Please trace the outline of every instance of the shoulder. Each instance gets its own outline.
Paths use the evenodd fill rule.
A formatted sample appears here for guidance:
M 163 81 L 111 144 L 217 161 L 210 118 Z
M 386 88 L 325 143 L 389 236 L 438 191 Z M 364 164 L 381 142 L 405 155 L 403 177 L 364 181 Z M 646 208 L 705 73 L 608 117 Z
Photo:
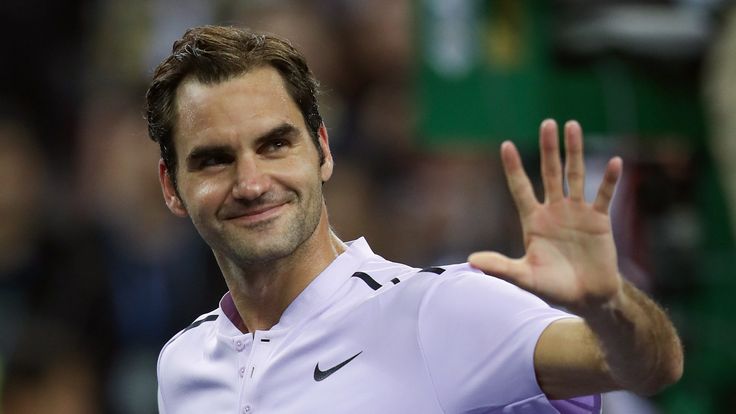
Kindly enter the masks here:
M 529 301 L 536 305 L 544 304 L 540 299 L 516 286 L 497 278 L 489 276 L 465 263 L 425 266 L 427 267 L 416 267 L 387 260 L 379 256 L 375 256 L 369 260 L 366 260 L 351 276 L 355 284 L 365 286 L 373 290 L 382 292 L 390 290 L 395 286 L 402 287 L 397 291 L 414 291 L 419 294 L 425 295 L 429 294 L 441 297 L 470 291 L 482 295 L 486 299 L 490 296 L 500 298 L 509 298 L 513 300 Z
M 555 319 L 567 315 L 563 312 L 553 308 L 537 296 L 501 279 L 487 275 L 465 263 L 459 264 L 433 267 L 431 272 L 426 271 L 416 274 L 414 285 L 421 285 L 421 302 L 419 308 L 419 329 L 424 332 L 434 332 L 439 326 L 444 325 L 442 330 L 463 329 L 469 331 L 477 329 L 487 329 L 497 333 L 511 333 L 525 331 L 534 337 L 541 328 Z
M 416 295 L 423 296 L 447 279 L 474 277 L 482 278 L 483 274 L 466 264 L 457 264 L 436 266 L 416 267 L 387 260 L 379 256 L 375 256 L 363 262 L 350 276 L 352 288 L 369 293 L 373 290 L 377 296 L 391 292 L 392 295 L 400 295 L 405 298 L 409 295 Z
M 207 339 L 216 336 L 216 321 L 221 315 L 219 308 L 208 313 L 198 316 L 192 323 L 172 337 L 162 348 L 158 360 L 158 373 L 160 379 L 162 372 L 162 367 L 168 366 L 172 361 L 181 358 L 187 358 L 187 355 L 193 352 L 201 352 L 201 346 Z
M 515 306 L 536 308 L 537 307 L 546 308 L 550 307 L 538 297 L 516 286 L 501 279 L 486 274 L 479 270 L 472 267 L 467 263 L 456 264 L 433 267 L 424 271 L 425 276 L 428 272 L 435 273 L 438 277 L 434 278 L 431 294 L 432 301 L 441 304 L 446 301 L 457 304 L 458 295 L 463 298 L 463 303 L 467 306 L 472 306 L 475 302 L 480 302 L 486 305 L 503 306 Z
M 217 336 L 217 319 L 224 316 L 219 309 L 199 316 L 189 325 L 173 337 L 163 346 L 158 358 L 157 367 L 159 411 L 165 412 L 165 406 L 177 400 L 182 393 L 188 390 L 188 379 L 192 377 L 194 367 L 202 365 L 196 363 L 203 358 L 205 354 L 203 350 L 215 343 Z
M 548 305 L 536 296 L 500 279 L 487 275 L 465 263 L 416 267 L 389 261 L 377 256 L 364 262 L 350 277 L 353 289 L 371 295 L 365 298 L 380 296 L 384 298 L 395 297 L 403 303 L 405 308 L 415 308 L 422 314 L 427 313 L 431 315 L 437 313 L 450 317 L 458 317 L 481 310 L 488 311 L 502 311 L 507 314 L 529 309 L 549 309 Z
M 428 267 L 422 268 L 414 267 L 404 264 L 390 261 L 378 256 L 366 261 L 350 276 L 361 281 L 375 290 L 379 290 L 380 288 L 395 285 L 412 278 L 418 274 L 424 273 L 428 274 L 439 275 L 445 272 L 447 268 L 441 267 Z

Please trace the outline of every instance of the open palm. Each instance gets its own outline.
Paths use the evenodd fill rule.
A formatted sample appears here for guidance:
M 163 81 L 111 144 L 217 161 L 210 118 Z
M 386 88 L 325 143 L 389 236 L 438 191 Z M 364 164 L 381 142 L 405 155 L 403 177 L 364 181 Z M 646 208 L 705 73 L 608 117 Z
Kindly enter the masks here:
M 518 151 L 511 142 L 502 143 L 501 154 L 509 188 L 520 216 L 526 253 L 522 258 L 512 259 L 496 252 L 476 252 L 469 257 L 470 264 L 491 275 L 502 278 L 553 303 L 565 306 L 574 311 L 605 303 L 614 297 L 621 288 L 621 278 L 618 270 L 616 252 L 608 211 L 614 191 L 622 170 L 622 161 L 617 156 L 609 161 L 596 197 L 592 204 L 584 200 L 584 170 L 582 132 L 578 122 L 570 121 L 565 126 L 565 147 L 566 151 L 565 174 L 568 186 L 567 197 L 563 190 L 563 171 L 560 159 L 557 125 L 553 120 L 545 120 L 540 127 L 541 168 L 546 200 L 542 204 L 536 199 L 531 183 L 523 168 Z

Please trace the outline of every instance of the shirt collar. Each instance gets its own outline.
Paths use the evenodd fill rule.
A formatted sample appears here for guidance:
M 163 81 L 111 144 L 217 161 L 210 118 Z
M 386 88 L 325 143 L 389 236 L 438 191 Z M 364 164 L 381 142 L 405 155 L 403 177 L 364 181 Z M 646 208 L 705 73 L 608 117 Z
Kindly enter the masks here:
M 330 263 L 292 302 L 283 313 L 279 321 L 271 330 L 287 328 L 305 319 L 329 303 L 330 299 L 341 286 L 346 282 L 365 260 L 374 255 L 364 237 L 347 243 L 348 248 Z M 219 305 L 219 312 L 224 316 L 219 323 L 220 332 L 228 336 L 242 335 L 237 326 L 241 319 L 229 291 L 222 298 Z

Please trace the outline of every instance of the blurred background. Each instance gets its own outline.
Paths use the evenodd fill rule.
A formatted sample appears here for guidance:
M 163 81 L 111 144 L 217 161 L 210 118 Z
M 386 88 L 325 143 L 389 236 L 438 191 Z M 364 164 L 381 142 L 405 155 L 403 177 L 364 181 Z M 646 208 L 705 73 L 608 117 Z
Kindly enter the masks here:
M 523 253 L 518 222 L 500 168 L 498 144 L 508 138 L 520 145 L 529 175 L 538 178 L 537 129 L 542 118 L 579 119 L 586 132 L 589 197 L 593 196 L 607 158 L 618 153 L 625 159 L 625 171 L 612 212 L 622 268 L 628 278 L 667 308 L 682 336 L 686 351 L 686 372 L 681 382 L 649 400 L 618 392 L 606 396 L 607 413 L 726 413 L 736 405 L 736 313 L 734 307 L 736 256 L 736 46 L 736 9 L 730 1 L 712 0 L 413 0 L 238 1 L 234 0 L 3 0 L 0 4 L 0 56 L 0 389 L 2 414 L 49 413 L 147 414 L 156 412 L 156 356 L 164 342 L 200 314 L 213 309 L 226 289 L 213 258 L 188 221 L 174 218 L 164 207 L 157 179 L 158 146 L 147 138 L 143 110 L 144 94 L 154 68 L 187 27 L 209 23 L 244 25 L 285 36 L 304 52 L 322 85 L 321 105 L 336 157 L 336 173 L 326 188 L 330 215 L 340 236 L 347 241 L 362 235 L 385 257 L 419 266 L 463 261 L 470 250 L 491 249 L 518 256 Z

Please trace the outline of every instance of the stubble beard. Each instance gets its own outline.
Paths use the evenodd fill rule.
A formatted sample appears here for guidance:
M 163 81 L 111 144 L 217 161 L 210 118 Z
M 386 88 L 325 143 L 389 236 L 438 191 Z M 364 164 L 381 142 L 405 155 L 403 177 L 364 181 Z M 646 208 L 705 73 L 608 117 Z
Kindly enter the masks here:
M 287 211 L 271 220 L 255 225 L 247 229 L 229 228 L 224 234 L 218 244 L 223 244 L 218 250 L 230 261 L 242 268 L 267 265 L 294 254 L 315 232 L 319 223 L 322 212 L 322 195 L 320 187 L 311 197 L 305 198 L 295 194 L 291 203 L 284 206 L 293 211 Z

